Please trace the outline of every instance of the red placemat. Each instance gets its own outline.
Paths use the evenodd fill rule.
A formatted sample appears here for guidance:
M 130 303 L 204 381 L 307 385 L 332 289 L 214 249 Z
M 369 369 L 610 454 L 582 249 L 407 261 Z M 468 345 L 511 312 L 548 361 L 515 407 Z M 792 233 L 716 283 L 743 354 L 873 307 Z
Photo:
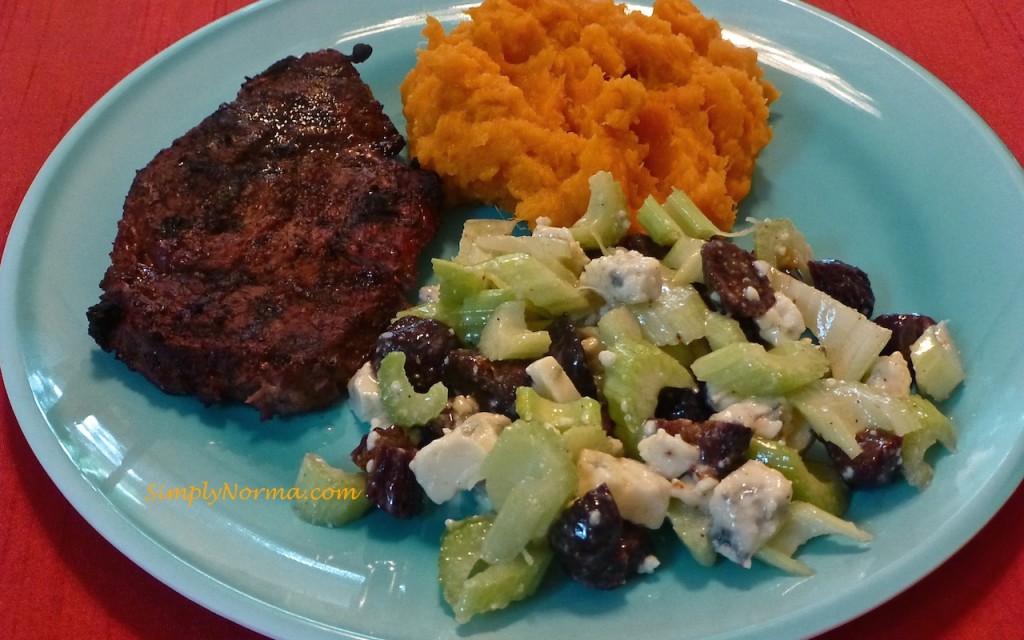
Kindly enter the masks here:
M 86 637 L 91 638 L 242 638 L 259 636 L 200 607 L 145 573 L 104 540 L 72 509 L 38 464 L 20 431 L 5 392 L 0 396 L 0 638 Z M 0 4 L 0 150 L 0 244 L 5 243 L 17 208 L 37 171 L 64 134 L 96 100 L 134 68 L 180 38 L 247 3 L 242 0 L 154 0 L 74 2 L 70 0 L 3 0 Z M 893 3 L 864 0 L 816 0 L 810 3 L 853 23 L 899 49 L 946 83 L 983 117 L 1020 161 L 1024 156 L 1024 2 L 907 0 Z M 873 611 L 821 637 L 831 640 L 862 638 L 942 638 L 947 640 L 1024 637 L 1024 517 L 1024 491 L 1019 489 L 996 517 L 960 552 L 913 588 Z

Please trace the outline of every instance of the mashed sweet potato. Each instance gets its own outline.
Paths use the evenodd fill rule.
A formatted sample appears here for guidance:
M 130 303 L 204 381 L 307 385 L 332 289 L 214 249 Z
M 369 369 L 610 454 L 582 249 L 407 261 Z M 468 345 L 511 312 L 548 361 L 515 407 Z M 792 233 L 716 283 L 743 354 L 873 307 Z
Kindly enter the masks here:
M 764 78 L 754 52 L 723 40 L 718 22 L 705 17 L 687 0 L 655 0 L 652 15 L 629 11 L 611 0 L 485 0 L 448 34 L 436 19 L 428 18 L 424 33 L 428 41 L 401 87 L 411 155 L 443 177 L 450 203 L 479 202 L 493 204 L 528 222 L 545 215 L 558 224 L 571 224 L 587 206 L 590 175 L 608 169 L 624 187 L 634 212 L 649 193 L 662 201 L 674 186 L 682 188 L 721 229 L 732 228 L 737 202 L 749 193 L 756 156 L 771 138 L 768 106 L 778 94 Z

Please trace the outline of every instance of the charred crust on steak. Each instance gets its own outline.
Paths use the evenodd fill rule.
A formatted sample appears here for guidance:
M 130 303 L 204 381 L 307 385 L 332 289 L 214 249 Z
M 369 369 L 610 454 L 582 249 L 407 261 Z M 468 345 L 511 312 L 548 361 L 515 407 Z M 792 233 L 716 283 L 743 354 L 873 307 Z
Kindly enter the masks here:
M 89 333 L 98 344 L 168 393 L 197 395 L 204 403 L 247 402 L 265 418 L 323 408 L 344 394 L 347 381 L 367 357 L 381 329 L 405 305 L 417 278 L 417 259 L 437 231 L 442 196 L 438 176 L 397 160 L 405 142 L 351 62 L 366 60 L 370 48 L 356 46 L 351 57 L 330 49 L 281 60 L 243 83 L 237 95 L 161 152 L 137 174 L 125 201 L 99 303 L 88 309 Z

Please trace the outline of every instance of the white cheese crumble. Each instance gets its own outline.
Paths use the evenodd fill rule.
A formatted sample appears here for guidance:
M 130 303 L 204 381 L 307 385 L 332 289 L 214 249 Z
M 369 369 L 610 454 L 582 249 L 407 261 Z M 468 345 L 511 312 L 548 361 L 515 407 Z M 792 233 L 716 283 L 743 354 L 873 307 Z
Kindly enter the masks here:
M 658 298 L 660 294 L 663 280 L 661 263 L 656 259 L 632 250 L 626 250 L 619 248 L 612 254 L 600 257 L 589 262 L 580 277 L 579 284 L 594 290 L 604 299 L 606 306 L 612 307 L 650 302 Z
M 417 452 L 409 466 L 428 498 L 438 504 L 451 500 L 459 491 L 471 489 L 482 479 L 481 464 L 494 445 L 500 432 L 511 422 L 505 415 L 481 412 L 467 418 L 443 436 L 431 442 Z
M 775 292 L 776 303 L 762 315 L 755 319 L 761 337 L 771 345 L 776 346 L 783 342 L 799 339 L 806 329 L 802 314 L 792 299 L 785 295 Z
M 440 297 L 440 284 L 435 284 L 433 285 L 427 285 L 420 288 L 419 293 L 419 301 L 422 303 L 435 303 L 439 301 Z
M 371 430 L 376 427 L 389 425 L 389 420 L 384 411 L 381 401 L 379 384 L 371 362 L 367 361 L 350 379 L 347 385 L 349 396 L 349 406 L 353 411 L 358 419 L 371 425 Z
M 526 372 L 531 379 L 533 386 L 542 397 L 561 403 L 576 401 L 582 397 L 572 381 L 555 358 L 551 356 L 546 356 L 526 366 Z
M 628 458 L 620 458 L 594 450 L 586 449 L 581 452 L 577 462 L 578 482 L 577 493 L 582 495 L 603 484 L 607 485 L 623 518 L 647 528 L 658 529 L 664 522 L 669 504 L 671 483 L 642 462 Z
M 787 514 L 792 498 L 792 483 L 779 472 L 755 460 L 750 460 L 727 476 L 714 488 L 709 503 L 709 511 L 711 518 L 710 535 L 715 551 L 742 566 L 749 567 L 754 554 L 779 529 Z
M 865 382 L 870 386 L 877 388 L 894 397 L 909 397 L 912 378 L 910 370 L 906 360 L 901 353 L 897 351 L 887 356 L 879 356 L 872 367 L 867 376 Z
M 638 444 L 638 452 L 643 461 L 664 477 L 670 479 L 677 478 L 694 468 L 700 462 L 700 451 L 698 447 L 685 441 L 678 435 L 670 435 L 663 429 L 657 429 L 654 433 L 642 439 Z
M 751 429 L 755 434 L 766 438 L 773 439 L 780 433 L 786 420 L 786 414 L 787 404 L 783 398 L 748 398 L 728 405 L 714 414 L 709 419 L 724 422 L 729 422 L 741 424 Z
M 651 574 L 661 564 L 659 559 L 653 555 L 647 555 L 637 569 L 637 572 L 641 574 Z

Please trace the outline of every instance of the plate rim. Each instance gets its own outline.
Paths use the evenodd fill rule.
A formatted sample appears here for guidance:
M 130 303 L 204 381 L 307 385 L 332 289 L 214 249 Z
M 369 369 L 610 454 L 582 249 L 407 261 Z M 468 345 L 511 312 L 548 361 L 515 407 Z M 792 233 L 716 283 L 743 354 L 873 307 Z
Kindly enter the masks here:
M 38 461 L 68 501 L 99 534 L 149 574 L 196 603 L 243 626 L 263 633 L 282 634 L 301 631 L 353 638 L 365 636 L 322 625 L 244 593 L 195 567 L 135 526 L 128 517 L 90 484 L 57 441 L 27 381 L 20 375 L 27 367 L 21 350 L 10 340 L 0 341 L 0 370 L 16 420 Z M 202 40 L 214 38 L 221 29 L 232 28 L 246 16 L 283 4 L 285 0 L 262 0 L 225 15 L 170 45 L 125 76 L 84 113 L 48 156 L 25 194 L 12 223 L 0 262 L 0 290 L 16 292 L 21 285 L 16 267 L 23 267 L 25 243 L 38 202 L 44 195 L 44 188 L 68 159 L 68 150 L 74 147 L 109 105 L 168 60 Z M 900 580 L 898 590 L 880 599 L 864 597 L 871 602 L 825 627 L 816 627 L 812 633 L 823 633 L 871 610 L 906 590 L 939 567 L 968 542 L 990 521 L 1024 480 L 1024 437 L 1018 439 L 1006 457 L 1016 454 L 1016 464 L 1002 464 L 985 485 L 987 501 L 973 500 L 961 510 L 975 513 L 968 521 L 963 516 L 956 520 L 960 533 L 953 542 L 949 538 L 940 559 L 930 569 L 910 580 Z M 961 117 L 965 117 L 972 123 L 972 134 L 983 136 L 986 150 L 1002 155 L 1001 160 L 1021 167 L 1006 145 L 967 102 L 915 61 L 873 35 L 825 11 L 796 0 L 775 0 L 778 4 L 789 5 L 832 23 L 875 47 L 939 93 Z M 0 329 L 14 328 L 19 324 L 12 304 L 0 313 Z M 1024 191 L 1024 172 L 1018 172 L 1017 186 Z M 99 511 L 116 514 L 114 519 L 96 517 Z M 878 573 L 895 572 L 900 567 L 891 564 Z M 795 611 L 790 617 L 799 618 L 807 614 Z

